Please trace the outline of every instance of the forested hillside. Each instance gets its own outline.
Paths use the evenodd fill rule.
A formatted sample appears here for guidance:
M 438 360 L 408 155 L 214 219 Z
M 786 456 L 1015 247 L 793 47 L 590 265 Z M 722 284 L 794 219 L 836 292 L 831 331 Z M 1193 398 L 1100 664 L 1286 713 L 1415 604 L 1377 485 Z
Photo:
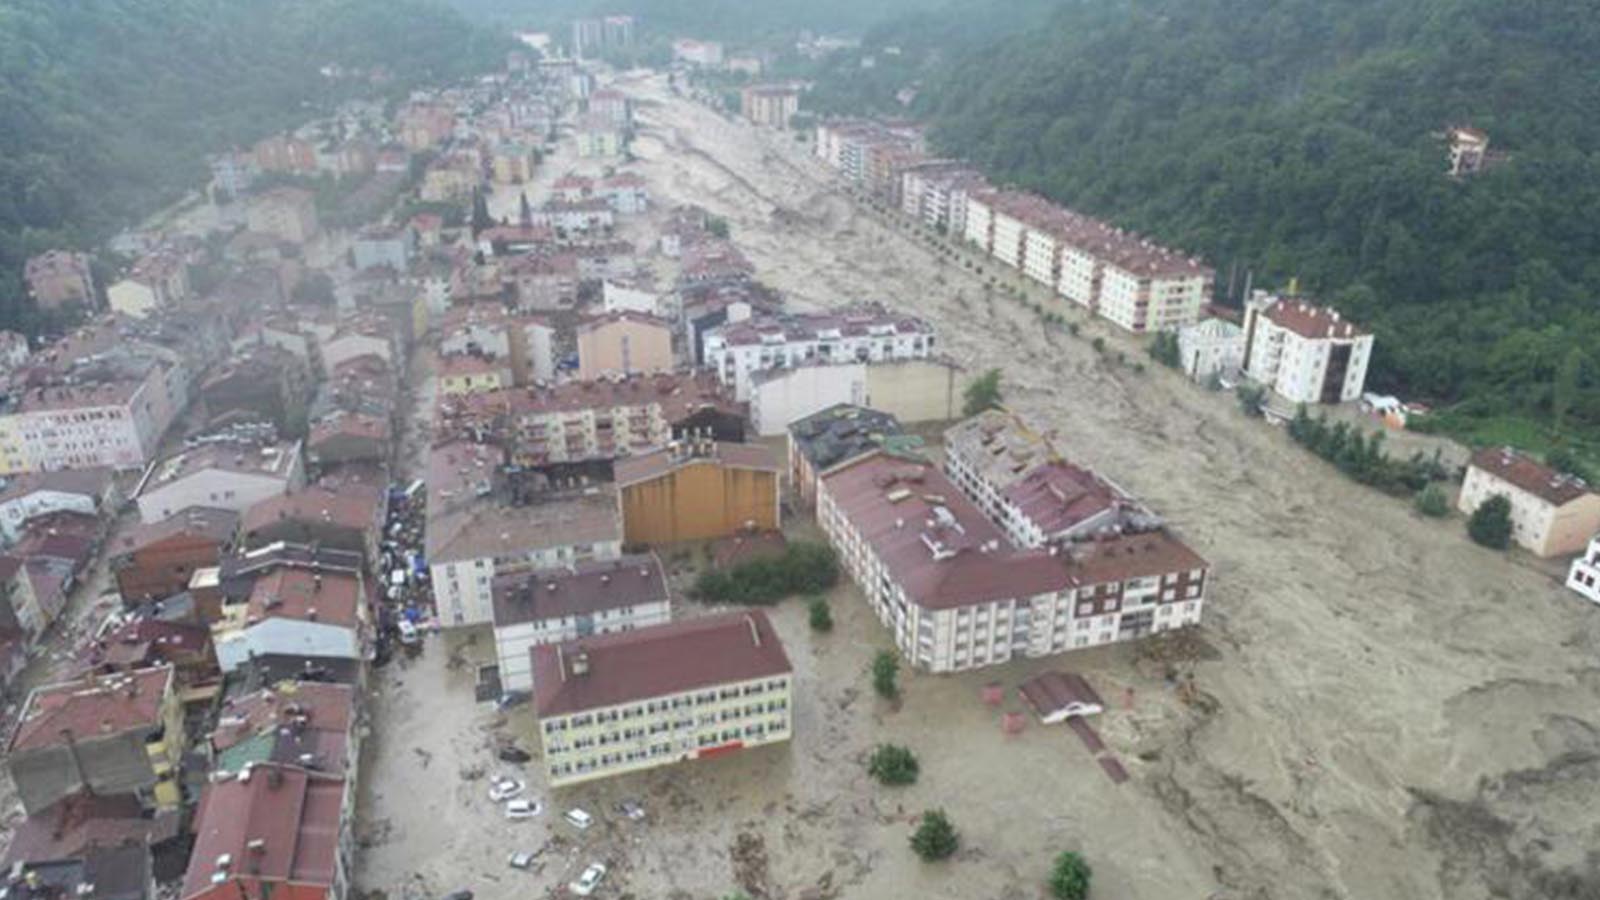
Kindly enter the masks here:
M 87 246 L 203 181 L 205 154 L 304 121 L 318 107 L 348 94 L 372 89 L 364 79 L 329 80 L 318 73 L 322 66 L 383 67 L 394 77 L 387 88 L 398 92 L 413 83 L 465 76 L 496 64 L 502 39 L 470 25 L 452 10 L 425 0 L 0 0 L 0 327 L 37 325 L 22 300 L 21 265 L 28 255 L 50 245 Z
M 802 29 L 858 33 L 883 21 L 918 10 L 942 7 L 950 0 L 812 0 L 803 3 L 792 0 L 536 0 L 448 0 L 457 9 L 474 19 L 508 26 L 550 29 L 564 42 L 572 18 L 612 14 L 628 14 L 637 17 L 641 32 L 656 36 L 687 36 L 734 41 L 752 41 L 780 34 L 790 35 Z
M 1540 442 L 1560 423 L 1567 434 L 1600 430 L 1600 119 L 1600 6 L 1576 0 L 1436 0 L 1425 4 L 1390 0 L 1073 0 L 1044 22 L 997 40 L 906 54 L 893 64 L 924 85 L 914 109 L 930 121 L 939 147 L 981 163 L 995 179 L 1030 188 L 1199 252 L 1216 264 L 1224 291 L 1236 264 L 1235 301 L 1249 269 L 1257 286 L 1280 286 L 1291 277 L 1378 330 L 1373 386 L 1456 406 L 1457 429 Z M 1433 135 L 1452 122 L 1485 129 L 1510 162 L 1461 183 L 1445 177 L 1445 146 Z M 859 72 L 852 61 L 825 82 L 818 100 L 829 106 L 854 94 L 883 106 L 882 74 Z M 931 30 L 923 18 L 874 34 L 877 49 Z

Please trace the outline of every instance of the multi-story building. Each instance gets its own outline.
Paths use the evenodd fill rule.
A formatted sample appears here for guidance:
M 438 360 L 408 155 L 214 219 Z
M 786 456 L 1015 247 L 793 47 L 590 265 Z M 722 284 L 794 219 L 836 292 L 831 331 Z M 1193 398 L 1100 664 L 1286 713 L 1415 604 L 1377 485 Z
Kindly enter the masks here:
M 495 181 L 504 184 L 525 184 L 533 179 L 536 165 L 537 155 L 531 146 L 521 143 L 504 143 L 496 146 L 491 162 L 491 170 Z
M 595 560 L 613 559 L 621 555 L 622 531 L 614 489 L 599 485 L 537 498 L 518 496 L 501 471 L 502 453 L 489 445 L 459 442 L 436 447 L 430 456 L 426 540 L 431 583 L 439 616 L 447 627 L 493 622 L 492 581 L 496 575 L 535 569 L 548 569 Z
M 173 306 L 189 298 L 190 288 L 187 262 L 183 254 L 172 250 L 157 250 L 138 259 L 124 277 L 107 288 L 108 305 L 113 310 L 135 318 L 144 318 L 153 314 L 156 310 Z
M 357 270 L 362 271 L 378 268 L 387 268 L 396 273 L 406 273 L 416 252 L 416 236 L 408 226 L 393 229 L 373 228 L 365 230 L 356 237 L 351 249 L 352 259 Z
M 857 405 L 840 403 L 793 422 L 788 429 L 788 475 L 791 488 L 807 505 L 814 503 L 816 482 L 819 475 L 860 456 L 882 449 L 911 458 L 920 458 L 921 438 L 905 434 L 899 421 L 892 415 Z
M 351 825 L 353 780 L 273 760 L 258 762 L 234 776 L 215 779 L 204 786 L 194 818 L 194 845 L 178 896 L 182 900 L 239 900 L 252 897 L 280 896 L 286 900 L 343 900 L 347 895 L 354 849 Z
M 116 538 L 110 549 L 109 567 L 124 603 L 130 605 L 161 600 L 186 590 L 196 570 L 216 566 L 235 546 L 239 517 L 235 511 L 193 506 L 155 523 L 141 523 Z
M 754 124 L 782 129 L 786 129 L 799 109 L 801 89 L 794 84 L 756 84 L 744 86 L 740 93 L 742 117 Z
M 694 759 L 708 759 L 745 749 L 788 740 L 792 733 L 792 668 L 778 636 L 763 611 L 748 611 L 709 616 L 569 642 L 537 646 L 531 649 L 535 706 L 547 779 L 556 787 Z
M 305 481 L 300 442 L 266 444 L 233 440 L 219 440 L 199 444 L 181 451 L 160 461 L 149 470 L 137 490 L 136 499 L 142 520 L 147 523 L 158 522 L 190 507 L 203 506 L 230 510 L 240 513 L 262 500 L 299 489 Z
M 138 468 L 150 460 L 171 420 L 165 401 L 168 373 L 159 366 L 152 366 L 140 377 L 93 383 L 65 384 L 25 389 L 12 398 L 8 408 L 0 405 L 0 474 L 104 466 L 122 470 Z
M 828 313 L 753 317 L 714 329 L 704 336 L 704 361 L 724 383 L 733 387 L 737 400 L 749 400 L 755 373 L 772 369 L 822 363 L 863 362 L 923 358 L 933 355 L 936 339 L 931 325 L 921 319 L 891 312 L 878 305 L 865 305 Z
M 1035 468 L 1060 458 L 1048 437 L 1030 428 L 1020 417 L 1003 410 L 988 410 L 948 428 L 944 435 L 946 473 L 992 522 L 1004 521 L 1004 494 Z
M 619 459 L 614 469 L 625 542 L 631 545 L 655 545 L 716 538 L 743 532 L 776 530 L 780 526 L 779 465 L 772 451 L 760 444 L 721 443 L 695 434 L 656 451 Z
M 40 308 L 55 308 L 70 304 L 79 304 L 89 308 L 95 305 L 96 295 L 90 260 L 87 254 L 61 250 L 51 250 L 27 259 L 24 268 L 24 277 L 31 297 Z
M 574 125 L 577 155 L 582 158 L 611 157 L 620 155 L 626 147 L 626 132 L 607 118 L 590 115 L 582 118 Z
M 1566 583 L 1567 587 L 1577 592 L 1590 601 L 1600 604 L 1600 533 L 1589 540 L 1586 551 L 1578 557 L 1572 563 Z
M 627 96 L 618 91 L 610 89 L 599 89 L 590 94 L 587 103 L 588 112 L 609 122 L 619 128 L 626 130 L 632 127 L 632 104 Z
M 1511 504 L 1512 540 L 1540 557 L 1550 557 L 1582 552 L 1590 538 L 1600 530 L 1600 499 L 1582 479 L 1556 470 L 1510 447 L 1480 449 L 1472 455 L 1458 498 L 1457 508 L 1470 516 L 1483 502 L 1496 495 L 1504 495 Z
M 1043 549 L 1015 549 L 986 517 L 932 465 L 911 461 L 879 451 L 838 466 L 818 480 L 818 519 L 831 544 L 908 661 L 932 672 L 956 671 L 1143 636 L 1199 622 L 1207 576 L 1207 563 L 1165 531 L 1110 536 Z
M 177 809 L 183 797 L 179 769 L 185 748 L 184 717 L 171 665 L 110 676 L 97 676 L 35 688 L 28 696 L 8 743 L 6 763 L 23 806 L 32 815 L 67 797 L 82 792 L 98 795 L 137 794 L 146 809 Z
M 1259 290 L 1248 301 L 1245 308 L 1243 363 L 1244 374 L 1291 402 L 1307 404 L 1348 402 L 1361 397 L 1373 345 L 1373 334 L 1342 318 L 1336 309 L 1317 306 L 1301 298 L 1275 296 Z
M 724 46 L 718 41 L 704 41 L 684 38 L 675 40 L 672 45 L 673 61 L 701 67 L 720 67 L 724 60 Z
M 24 474 L 11 479 L 0 492 L 0 532 L 8 542 L 17 540 L 30 520 L 56 512 L 67 511 L 93 516 L 108 515 L 118 507 L 120 498 L 112 471 L 104 466 L 83 469 Z
M 654 555 L 632 555 L 610 560 L 594 560 L 561 568 L 536 570 L 498 576 L 492 582 L 493 619 L 500 679 L 505 691 L 528 691 L 533 687 L 530 648 L 667 623 L 671 617 L 670 593 L 664 570 Z
M 966 163 L 950 160 L 932 160 L 907 167 L 902 174 L 901 207 L 904 213 L 941 232 L 960 236 L 966 234 L 967 197 L 972 193 L 988 189 L 988 185 L 979 172 Z
M 579 369 L 579 378 L 587 380 L 619 375 L 623 376 L 671 371 L 675 367 L 671 324 L 652 315 L 634 312 L 612 312 L 590 319 L 578 325 L 576 329 Z
M 233 672 L 260 655 L 291 655 L 359 661 L 366 658 L 370 609 L 374 601 L 371 586 L 362 575 L 311 568 L 280 566 L 257 579 L 251 587 L 247 602 L 224 606 L 222 618 L 211 626 L 218 662 L 223 672 Z

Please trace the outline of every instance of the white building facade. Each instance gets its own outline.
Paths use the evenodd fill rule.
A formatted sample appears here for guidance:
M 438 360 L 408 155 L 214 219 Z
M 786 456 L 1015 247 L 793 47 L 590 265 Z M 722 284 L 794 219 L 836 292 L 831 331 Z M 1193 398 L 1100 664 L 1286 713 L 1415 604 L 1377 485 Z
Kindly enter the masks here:
M 1280 298 L 1259 290 L 1246 304 L 1244 326 L 1244 374 L 1291 402 L 1309 404 L 1350 402 L 1362 395 L 1373 343 L 1372 334 L 1343 319 L 1337 311 L 1294 298 Z

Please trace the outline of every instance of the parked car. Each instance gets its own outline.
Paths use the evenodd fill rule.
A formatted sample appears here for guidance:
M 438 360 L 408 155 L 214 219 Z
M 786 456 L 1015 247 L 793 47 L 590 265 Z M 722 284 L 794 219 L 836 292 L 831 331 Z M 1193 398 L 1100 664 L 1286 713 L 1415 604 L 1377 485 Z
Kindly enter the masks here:
M 594 820 L 590 814 L 581 808 L 572 808 L 565 813 L 564 818 L 568 823 L 581 830 L 585 830 L 592 826 Z
M 568 887 L 573 894 L 584 897 L 589 896 L 594 892 L 607 872 L 607 867 L 601 863 L 591 863 L 583 872 L 578 879 L 570 883 Z
M 537 852 L 519 851 L 511 853 L 508 860 L 508 866 L 517 869 L 525 869 L 529 868 L 537 856 Z
M 525 785 L 522 781 L 508 776 L 497 776 L 491 783 L 489 791 L 489 799 L 494 802 L 502 802 L 517 796 L 524 791 Z
M 635 822 L 643 820 L 646 815 L 644 807 L 638 802 L 631 800 L 622 800 L 616 806 L 616 811 L 627 819 Z
M 542 813 L 542 806 L 538 801 L 529 799 L 514 799 L 506 804 L 505 811 L 506 818 L 513 820 L 531 818 Z
M 499 749 L 498 754 L 498 758 L 504 762 L 519 764 L 525 764 L 531 761 L 532 755 L 526 751 L 513 745 L 508 745 Z

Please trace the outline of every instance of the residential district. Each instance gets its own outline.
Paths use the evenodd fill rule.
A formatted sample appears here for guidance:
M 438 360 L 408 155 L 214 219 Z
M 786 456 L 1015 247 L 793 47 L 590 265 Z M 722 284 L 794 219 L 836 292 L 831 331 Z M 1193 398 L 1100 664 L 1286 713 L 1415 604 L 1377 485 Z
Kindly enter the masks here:
M 1121 485 L 1133 460 L 1068 453 L 1053 427 L 995 401 L 971 403 L 981 377 L 946 352 L 948 335 L 906 304 L 861 294 L 816 309 L 765 283 L 726 221 L 698 206 L 663 203 L 632 152 L 640 104 L 584 51 L 633 40 L 631 18 L 615 16 L 574 25 L 574 55 L 518 53 L 482 82 L 415 94 L 390 118 L 368 103 L 216 157 L 205 199 L 117 239 L 131 263 L 109 285 L 95 285 L 86 252 L 64 248 L 35 257 L 25 274 L 36 303 L 95 308 L 80 328 L 40 346 L 3 334 L 4 404 L 0 411 L 0 670 L 7 694 L 8 896 L 196 900 L 265 896 L 281 888 L 304 900 L 343 900 L 370 889 L 421 897 L 459 891 L 667 896 L 644 870 L 629 875 L 625 845 L 596 838 L 716 814 L 640 777 L 661 768 L 691 792 L 743 758 L 766 759 L 741 789 L 762 795 L 761 771 L 842 738 L 812 693 L 823 669 L 859 657 L 797 648 L 814 640 L 886 648 L 906 676 L 980 694 L 1005 740 L 1068 722 L 1056 762 L 1118 785 L 1143 766 L 1090 724 L 1137 702 L 1092 648 L 1151 640 L 1173 652 L 1205 625 L 1218 572 L 1185 536 L 1203 511 L 1171 517 Z M 920 128 L 902 121 L 824 120 L 806 135 L 819 175 L 1029 281 L 1060 302 L 1127 332 L 1176 334 L 1177 368 L 1196 381 L 1261 385 L 1271 409 L 1340 404 L 1403 416 L 1403 404 L 1363 392 L 1373 335 L 1298 291 L 1255 291 L 1242 311 L 1210 304 L 1216 273 L 1194 256 L 1032 195 L 990 185 L 973 165 L 929 156 Z M 1466 514 L 1496 495 L 1510 500 L 1513 540 L 1537 557 L 1572 557 L 1570 589 L 1600 603 L 1600 495 L 1515 449 L 1494 447 L 1471 455 L 1456 504 Z M 499 861 L 450 882 L 372 871 L 397 807 L 413 794 L 425 820 L 431 781 L 467 784 L 467 808 L 489 810 L 482 852 Z M 732 581 L 804 556 L 846 579 L 830 596 L 841 634 L 809 634 L 792 615 L 711 597 L 707 572 Z M 368 747 L 418 730 L 480 727 L 461 708 L 492 722 L 470 761 Z M 803 101 L 801 85 L 755 84 L 742 93 L 742 128 L 786 129 Z M 713 879 L 767 897 L 766 849 L 742 835 Z M 678 76 L 709 67 L 759 72 L 759 62 L 686 37 L 673 44 Z M 338 228 L 305 179 L 339 175 Z M 404 711 L 388 697 L 425 678 L 428 707 Z M 834 674 L 868 685 L 864 666 Z M 798 896 L 835 896 L 843 881 Z M 1201 703 L 1191 679 L 1175 691 Z M 604 779 L 615 793 L 581 793 Z

